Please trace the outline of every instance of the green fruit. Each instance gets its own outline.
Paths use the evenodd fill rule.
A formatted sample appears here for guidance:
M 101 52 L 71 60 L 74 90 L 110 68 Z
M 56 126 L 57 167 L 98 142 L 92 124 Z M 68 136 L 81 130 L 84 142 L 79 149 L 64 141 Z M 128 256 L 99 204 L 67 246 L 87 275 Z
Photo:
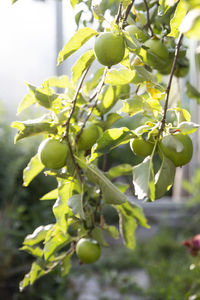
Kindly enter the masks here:
M 174 74 L 177 77 L 181 77 L 181 78 L 186 76 L 188 74 L 189 70 L 189 60 L 185 57 L 183 58 L 181 58 L 177 60 L 177 63 Z
M 125 45 L 124 41 L 123 36 L 118 33 L 106 32 L 108 33 L 103 33 L 99 35 L 96 39 L 94 47 L 95 54 L 99 62 L 104 65 L 109 67 L 113 65 L 117 64 L 123 59 L 125 51 Z
M 169 56 L 167 47 L 158 39 L 156 38 L 155 38 L 147 40 L 144 44 L 144 46 L 148 47 L 148 50 L 141 48 L 140 54 L 143 58 L 144 62 L 156 69 L 160 69 L 168 64 L 168 58 Z
M 59 169 L 65 166 L 68 152 L 68 147 L 66 142 L 60 142 L 57 140 L 50 138 L 48 138 L 41 143 L 38 149 L 38 155 L 40 160 L 46 168 L 53 169 Z
M 193 153 L 193 146 L 192 141 L 188 135 L 184 135 L 180 133 L 164 136 L 160 144 L 160 148 L 163 153 L 167 157 L 173 162 L 176 167 L 181 166 L 186 164 L 191 160 Z
M 101 254 L 101 250 L 100 246 L 97 241 L 92 239 L 87 238 L 83 238 L 79 240 L 76 246 L 76 253 L 81 262 L 87 264 L 93 263 L 98 260 Z
M 154 144 L 150 142 L 143 140 L 145 139 L 139 138 L 135 138 L 130 141 L 130 146 L 133 152 L 137 155 L 142 156 L 146 156 L 144 157 L 151 155 L 152 152 L 154 147 Z
M 139 41 L 144 42 L 148 39 L 148 36 L 146 32 L 135 25 L 129 25 L 124 29 L 130 34 L 136 37 Z
M 82 132 L 78 141 L 78 145 L 77 145 L 79 150 L 88 150 L 92 148 L 92 147 L 96 142 L 100 135 L 99 127 L 94 124 L 92 124 L 87 127 L 88 128 L 84 128 Z

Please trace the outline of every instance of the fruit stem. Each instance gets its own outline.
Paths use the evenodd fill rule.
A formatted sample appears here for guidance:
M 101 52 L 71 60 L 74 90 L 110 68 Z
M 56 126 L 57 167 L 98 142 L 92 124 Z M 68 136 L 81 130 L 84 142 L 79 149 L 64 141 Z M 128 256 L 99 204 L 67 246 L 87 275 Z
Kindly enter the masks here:
M 107 66 L 104 70 L 104 73 L 102 79 L 100 83 L 97 87 L 95 95 L 94 94 L 93 99 L 96 98 L 96 99 L 93 104 L 90 111 L 86 117 L 82 126 L 78 133 L 77 132 L 76 139 L 76 145 L 77 143 L 79 138 L 82 132 L 85 127 L 85 126 L 93 111 L 96 106 L 98 101 L 98 97 L 101 92 L 103 87 L 105 84 L 105 80 L 108 69 L 108 68 Z
M 149 8 L 146 0 L 144 0 L 144 3 L 146 8 L 147 18 L 147 22 L 145 26 L 147 26 L 148 27 L 150 32 L 150 36 L 153 37 L 154 35 L 153 28 L 152 30 L 151 24 L 149 10 Z
M 169 97 L 172 81 L 174 73 L 175 70 L 178 57 L 179 51 L 183 37 L 183 35 L 181 32 L 180 34 L 177 41 L 175 50 L 175 54 L 171 71 L 168 84 L 166 90 L 165 104 L 164 107 L 163 117 L 161 121 L 161 126 L 159 132 L 158 137 L 159 139 L 160 134 L 164 131 L 166 120 L 166 115 L 168 107 Z

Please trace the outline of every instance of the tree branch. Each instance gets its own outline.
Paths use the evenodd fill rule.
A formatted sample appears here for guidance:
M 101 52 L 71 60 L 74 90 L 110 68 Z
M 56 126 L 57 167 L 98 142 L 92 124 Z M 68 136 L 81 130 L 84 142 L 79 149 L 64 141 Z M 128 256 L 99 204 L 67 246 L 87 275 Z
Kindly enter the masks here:
M 155 36 L 154 35 L 154 33 L 152 29 L 150 20 L 149 9 L 148 5 L 146 0 L 144 0 L 144 3 L 146 8 L 147 18 L 147 22 L 145 26 L 147 26 L 149 29 L 151 37 Z
M 104 73 L 102 79 L 102 80 L 97 88 L 95 95 L 95 97 L 93 95 L 93 100 L 96 97 L 96 99 L 92 106 L 90 111 L 86 117 L 83 124 L 76 137 L 76 143 L 77 143 L 80 136 L 86 124 L 86 123 L 90 117 L 93 111 L 96 106 L 98 101 L 98 97 L 101 92 L 102 89 L 105 84 L 105 80 L 108 69 L 108 67 L 106 67 L 104 71 Z
M 120 20 L 122 17 L 122 8 L 123 10 L 122 0 L 119 5 L 118 13 L 117 14 L 115 23 L 118 25 L 120 21 Z
M 124 11 L 123 24 L 122 28 L 126 27 L 125 26 L 125 24 L 127 20 L 129 14 L 135 1 L 136 0 L 132 0 L 131 2 L 127 7 L 125 13 Z
M 169 97 L 172 81 L 175 70 L 178 57 L 179 51 L 183 37 L 183 34 L 181 33 L 178 38 L 178 39 L 175 50 L 175 54 L 173 63 L 170 75 L 168 84 L 166 90 L 166 95 L 164 109 L 163 117 L 161 123 L 161 125 L 158 136 L 158 138 L 163 131 L 165 127 L 166 119 L 166 115 L 168 107 Z

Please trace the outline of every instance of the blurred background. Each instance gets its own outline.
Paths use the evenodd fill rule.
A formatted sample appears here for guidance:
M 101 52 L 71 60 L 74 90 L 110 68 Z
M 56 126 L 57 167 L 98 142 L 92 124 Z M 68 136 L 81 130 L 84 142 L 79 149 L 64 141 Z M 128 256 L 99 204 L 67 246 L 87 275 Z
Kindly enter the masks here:
M 111 248 L 105 249 L 100 261 L 91 267 L 79 266 L 76 261 L 69 276 L 63 279 L 55 272 L 41 279 L 32 287 L 19 294 L 18 283 L 29 270 L 33 257 L 19 250 L 25 236 L 33 231 L 37 226 L 55 222 L 51 209 L 52 201 L 39 201 L 40 197 L 56 186 L 56 182 L 50 177 L 46 177 L 41 174 L 26 188 L 22 187 L 22 173 L 31 157 L 36 151 L 39 140 L 35 138 L 30 138 L 14 146 L 13 141 L 15 132 L 10 127 L 10 123 L 18 118 L 16 115 L 17 107 L 27 92 L 25 81 L 39 86 L 46 78 L 56 75 L 66 74 L 70 76 L 72 66 L 76 59 L 76 55 L 59 67 L 56 67 L 58 53 L 76 30 L 77 26 L 74 20 L 75 13 L 71 6 L 70 1 L 48 0 L 19 0 L 12 6 L 9 0 L 0 0 L 0 26 L 1 30 L 0 67 L 0 299 L 13 300 L 66 300 L 70 299 L 87 300 L 164 300 L 189 299 L 190 295 L 200 289 L 197 279 L 200 275 L 198 270 L 189 271 L 189 267 L 192 263 L 192 258 L 182 245 L 182 241 L 193 235 L 198 233 L 200 215 L 197 208 L 200 202 L 200 172 L 197 167 L 199 163 L 198 143 L 200 133 L 192 134 L 195 150 L 193 158 L 190 164 L 182 168 L 178 168 L 174 188 L 167 196 L 154 203 L 142 203 L 152 229 L 141 229 L 137 231 L 138 243 L 135 251 L 131 251 L 124 248 L 121 241 L 113 242 Z M 197 42 L 190 40 L 188 54 L 191 64 L 190 72 L 188 77 L 195 86 L 199 86 L 199 72 L 196 66 L 195 53 Z M 190 110 L 193 120 L 199 123 L 199 107 L 196 101 L 188 99 L 182 87 L 181 99 L 184 107 Z M 115 224 L 118 220 L 113 211 L 106 210 L 105 217 Z M 19 119 L 26 119 L 36 113 L 30 110 L 22 115 Z M 114 161 L 119 158 L 121 152 L 115 152 L 111 158 Z M 84 5 L 81 9 L 86 18 L 90 18 Z M 181 87 L 185 86 L 185 79 L 180 82 Z

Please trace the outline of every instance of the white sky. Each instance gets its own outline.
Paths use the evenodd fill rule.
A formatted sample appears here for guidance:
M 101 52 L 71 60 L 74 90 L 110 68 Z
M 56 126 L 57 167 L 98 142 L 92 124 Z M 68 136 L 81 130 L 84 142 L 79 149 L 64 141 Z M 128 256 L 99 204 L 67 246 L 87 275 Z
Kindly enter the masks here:
M 44 2 L 29 0 L 20 0 L 11 6 L 11 0 L 0 0 L 0 35 L 1 39 L 0 48 L 0 101 L 4 102 L 9 112 L 16 113 L 16 109 L 18 104 L 27 92 L 27 89 L 24 83 L 26 81 L 38 86 L 47 78 L 56 74 L 56 61 L 57 57 L 56 50 L 56 0 L 48 0 Z M 64 44 L 71 37 L 76 28 L 73 22 L 73 12 L 71 6 L 67 3 L 70 1 L 63 1 L 63 16 L 65 21 L 64 40 Z

